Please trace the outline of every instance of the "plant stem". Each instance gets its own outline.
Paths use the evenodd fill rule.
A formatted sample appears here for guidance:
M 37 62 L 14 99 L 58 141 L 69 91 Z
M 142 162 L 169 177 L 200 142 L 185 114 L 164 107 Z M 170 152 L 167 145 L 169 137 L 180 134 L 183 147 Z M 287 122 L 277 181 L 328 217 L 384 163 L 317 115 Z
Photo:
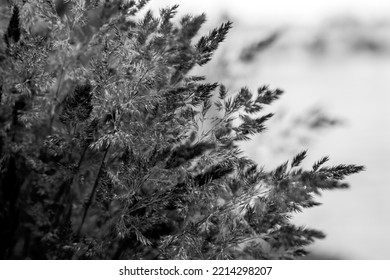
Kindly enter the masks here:
M 106 149 L 104 153 L 104 155 L 100 165 L 98 173 L 96 177 L 92 191 L 88 200 L 86 204 L 81 223 L 77 232 L 77 235 L 79 235 L 83 226 L 86 217 L 89 209 L 92 203 L 94 195 L 98 186 L 98 185 L 101 175 L 105 160 L 109 150 L 110 146 L 110 144 L 109 144 Z

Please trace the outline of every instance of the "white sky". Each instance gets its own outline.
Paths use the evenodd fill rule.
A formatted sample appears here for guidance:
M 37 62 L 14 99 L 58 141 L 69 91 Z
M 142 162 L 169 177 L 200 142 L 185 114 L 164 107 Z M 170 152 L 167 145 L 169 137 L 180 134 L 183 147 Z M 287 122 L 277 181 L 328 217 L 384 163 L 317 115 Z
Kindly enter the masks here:
M 160 8 L 169 5 L 180 4 L 179 13 L 192 13 L 196 14 L 204 12 L 210 17 L 226 12 L 235 18 L 238 18 L 246 23 L 281 23 L 281 24 L 293 22 L 297 24 L 309 24 L 315 22 L 319 19 L 333 15 L 348 14 L 357 15 L 365 19 L 380 17 L 390 19 L 390 0 L 231 0 L 227 1 L 221 0 L 151 0 L 149 6 Z

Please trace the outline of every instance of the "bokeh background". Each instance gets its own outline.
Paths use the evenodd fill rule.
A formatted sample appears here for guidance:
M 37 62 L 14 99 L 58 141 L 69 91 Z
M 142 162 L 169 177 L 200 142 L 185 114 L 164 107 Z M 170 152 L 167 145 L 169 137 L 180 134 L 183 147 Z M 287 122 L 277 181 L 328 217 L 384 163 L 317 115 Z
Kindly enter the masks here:
M 152 0 L 147 7 L 157 12 L 167 5 L 180 4 L 178 18 L 183 15 L 206 13 L 208 20 L 201 33 L 205 33 L 227 20 L 233 21 L 234 25 L 227 39 L 219 49 L 210 65 L 194 70 L 199 74 L 206 75 L 208 80 L 224 83 L 232 94 L 244 86 L 254 91 L 263 84 L 283 89 L 285 93 L 280 100 L 268 109 L 277 114 L 268 126 L 269 130 L 242 146 L 249 157 L 270 170 L 287 160 L 301 150 L 308 149 L 308 157 L 305 161 L 306 167 L 310 167 L 315 161 L 326 155 L 331 157 L 330 164 L 350 163 L 365 165 L 366 171 L 348 178 L 351 188 L 344 191 L 325 192 L 318 200 L 324 204 L 294 216 L 295 223 L 322 230 L 327 234 L 327 238 L 317 242 L 309 248 L 312 259 L 390 259 L 390 117 L 388 112 L 390 108 L 390 1 L 386 0 L 224 0 Z

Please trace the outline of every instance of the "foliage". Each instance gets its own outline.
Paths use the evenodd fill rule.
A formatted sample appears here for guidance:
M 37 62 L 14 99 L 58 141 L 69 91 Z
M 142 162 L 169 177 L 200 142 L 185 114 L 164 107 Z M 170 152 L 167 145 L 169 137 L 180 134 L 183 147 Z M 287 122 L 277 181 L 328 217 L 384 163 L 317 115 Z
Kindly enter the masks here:
M 288 259 L 306 254 L 303 247 L 324 236 L 322 232 L 293 225 L 288 221 L 293 212 L 318 205 L 313 196 L 323 190 L 348 187 L 341 181 L 346 176 L 361 171 L 363 166 L 347 165 L 324 167 L 327 157 L 314 164 L 312 170 L 305 171 L 298 167 L 306 155 L 306 150 L 269 173 L 241 154 L 238 144 L 265 129 L 265 123 L 273 114 L 261 115 L 263 108 L 279 98 L 283 91 L 263 86 L 254 94 L 245 87 L 232 96 L 222 84 L 206 82 L 204 77 L 191 75 L 190 70 L 209 61 L 233 24 L 226 22 L 206 35 L 195 39 L 206 16 L 185 16 L 175 25 L 172 21 L 178 6 L 162 9 L 158 18 L 149 11 L 140 16 L 147 1 L 43 1 L 12 1 L 13 7 L 2 4 L 1 9 L 7 11 L 10 19 L 0 49 L 1 68 L 0 139 L 0 221 L 1 225 L 0 254 L 3 259 L 209 259 Z M 210 111 L 215 106 L 222 116 L 211 116 Z M 214 100 L 212 96 L 216 90 L 219 96 Z

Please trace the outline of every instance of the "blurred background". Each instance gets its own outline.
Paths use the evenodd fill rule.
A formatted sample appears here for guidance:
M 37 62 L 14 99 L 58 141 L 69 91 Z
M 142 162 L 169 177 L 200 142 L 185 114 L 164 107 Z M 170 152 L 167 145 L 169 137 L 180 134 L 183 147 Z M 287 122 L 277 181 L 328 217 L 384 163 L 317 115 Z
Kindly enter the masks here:
M 268 125 L 268 130 L 242 146 L 247 155 L 269 170 L 277 166 L 304 149 L 308 149 L 308 156 L 303 167 L 309 167 L 323 156 L 330 155 L 330 164 L 357 164 L 366 166 L 366 171 L 348 178 L 351 188 L 344 191 L 325 192 L 318 200 L 324 204 L 298 214 L 294 217 L 295 223 L 324 231 L 327 235 L 326 239 L 317 241 L 310 248 L 310 259 L 390 259 L 390 117 L 388 111 L 390 107 L 390 0 L 254 0 L 212 0 L 152 0 L 147 6 L 156 12 L 167 5 L 180 4 L 178 18 L 182 15 L 206 13 L 208 20 L 201 33 L 205 34 L 212 28 L 227 20 L 234 21 L 233 29 L 215 55 L 213 61 L 206 66 L 195 70 L 198 74 L 205 75 L 209 81 L 224 83 L 232 94 L 245 85 L 254 92 L 261 85 L 284 89 L 285 93 L 280 100 L 268 109 L 277 114 Z

